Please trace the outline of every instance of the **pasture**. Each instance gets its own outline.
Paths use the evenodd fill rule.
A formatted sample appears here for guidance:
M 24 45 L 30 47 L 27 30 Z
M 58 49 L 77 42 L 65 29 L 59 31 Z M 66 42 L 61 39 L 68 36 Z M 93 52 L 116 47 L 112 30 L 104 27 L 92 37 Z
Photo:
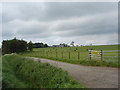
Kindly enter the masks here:
M 118 45 L 103 45 L 99 46 L 89 46 L 73 47 L 56 47 L 40 48 L 36 48 L 32 50 L 34 51 L 22 53 L 21 55 L 26 56 L 37 57 L 42 58 L 46 58 L 55 60 L 62 61 L 70 63 L 79 64 L 87 65 L 98 66 L 106 66 L 117 67 L 118 65 L 117 66 L 118 62 L 118 56 L 119 58 L 118 52 L 119 54 L 118 49 Z M 91 60 L 90 58 L 88 49 L 96 50 L 100 51 L 100 50 L 104 51 L 102 53 L 102 59 L 103 57 L 102 61 L 98 58 L 94 58 L 94 56 Z M 93 64 L 94 63 L 96 64 Z

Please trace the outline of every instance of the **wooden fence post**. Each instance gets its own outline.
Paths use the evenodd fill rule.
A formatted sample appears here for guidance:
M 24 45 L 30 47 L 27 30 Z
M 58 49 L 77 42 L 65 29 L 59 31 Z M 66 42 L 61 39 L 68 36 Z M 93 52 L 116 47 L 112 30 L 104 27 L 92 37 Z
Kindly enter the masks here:
M 61 52 L 62 56 L 63 59 L 63 52 Z
M 78 62 L 80 58 L 80 53 L 78 51 Z
M 103 59 L 103 51 L 101 49 L 101 62 Z
M 69 53 L 69 60 L 70 58 L 70 51 Z
M 91 49 L 89 52 L 89 57 L 91 61 Z
M 42 56 L 44 56 L 44 50 L 42 53 Z
M 44 56 L 45 58 L 46 53 L 44 50 Z
M 52 51 L 51 53 L 51 58 L 52 56 Z
M 48 58 L 48 52 L 46 52 L 47 56 Z
M 57 50 L 56 52 L 56 59 L 57 57 Z

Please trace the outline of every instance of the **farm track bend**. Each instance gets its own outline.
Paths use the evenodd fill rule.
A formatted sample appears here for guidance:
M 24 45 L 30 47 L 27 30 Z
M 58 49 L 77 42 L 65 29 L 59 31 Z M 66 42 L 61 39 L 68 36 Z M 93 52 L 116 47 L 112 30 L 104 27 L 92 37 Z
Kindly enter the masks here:
M 118 68 L 104 67 L 98 67 L 88 66 L 78 65 L 66 63 L 65 62 L 55 61 L 47 59 L 32 57 L 28 57 L 26 58 L 32 59 L 36 61 L 40 61 L 39 60 L 43 63 L 48 63 L 52 65 L 63 69 L 64 70 L 68 71 L 69 74 L 73 77 L 80 83 L 84 85 L 85 87 L 90 88 L 118 88 Z

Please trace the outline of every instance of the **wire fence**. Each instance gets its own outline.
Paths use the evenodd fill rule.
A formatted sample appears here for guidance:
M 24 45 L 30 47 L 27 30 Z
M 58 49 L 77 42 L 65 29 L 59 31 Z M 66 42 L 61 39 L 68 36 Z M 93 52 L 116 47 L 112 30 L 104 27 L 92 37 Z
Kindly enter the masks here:
M 43 50 L 42 48 L 39 52 L 39 50 L 37 51 L 35 51 L 34 56 L 38 56 L 38 57 L 40 56 L 44 58 L 54 58 L 58 59 L 71 60 L 77 61 L 84 60 L 91 60 L 95 59 L 93 60 L 109 61 L 118 61 L 118 57 L 120 57 L 120 52 L 119 54 L 120 50 L 90 50 L 82 51 L 73 49 L 75 50 L 65 50 L 67 51 L 63 50 L 51 49 L 50 50 L 46 49 Z M 32 54 L 33 56 L 33 53 Z
M 74 52 L 66 51 L 49 51 L 45 50 L 47 51 L 40 51 L 42 52 L 39 51 L 34 53 L 34 56 L 38 56 L 50 58 L 56 58 L 70 60 L 78 60 L 78 62 L 81 58 L 81 52 L 79 51 Z

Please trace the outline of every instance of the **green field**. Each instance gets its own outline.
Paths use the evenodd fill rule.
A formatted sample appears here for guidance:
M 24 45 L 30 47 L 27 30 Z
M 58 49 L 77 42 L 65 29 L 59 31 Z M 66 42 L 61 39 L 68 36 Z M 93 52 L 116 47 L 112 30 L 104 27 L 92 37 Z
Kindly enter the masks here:
M 18 55 L 10 54 L 12 55 L 6 55 L 2 57 L 2 66 L 3 64 L 2 70 L 3 80 L 2 85 L 2 89 L 11 88 L 83 88 L 83 86 L 77 82 L 70 76 L 69 76 L 67 72 L 62 70 L 62 69 L 54 67 L 46 63 L 37 62 L 32 60 L 27 59 Z
M 57 47 L 41 48 L 36 48 L 32 50 L 34 51 L 30 52 L 26 52 L 21 54 L 21 55 L 26 56 L 36 57 L 45 58 L 61 61 L 70 63 L 79 64 L 87 65 L 98 66 L 106 66 L 117 67 L 118 65 L 118 53 L 117 51 L 111 52 L 104 52 L 104 51 L 109 50 L 118 50 L 118 45 L 103 45 L 99 46 L 89 46 L 73 47 L 66 47 L 60 48 L 62 47 Z M 107 54 L 108 55 L 103 55 L 103 59 L 102 62 L 97 56 L 96 58 L 92 58 L 92 60 L 90 60 L 90 58 L 88 54 L 88 52 L 89 54 L 88 49 L 98 50 L 100 50 L 98 51 L 103 50 L 103 53 L 103 54 Z

